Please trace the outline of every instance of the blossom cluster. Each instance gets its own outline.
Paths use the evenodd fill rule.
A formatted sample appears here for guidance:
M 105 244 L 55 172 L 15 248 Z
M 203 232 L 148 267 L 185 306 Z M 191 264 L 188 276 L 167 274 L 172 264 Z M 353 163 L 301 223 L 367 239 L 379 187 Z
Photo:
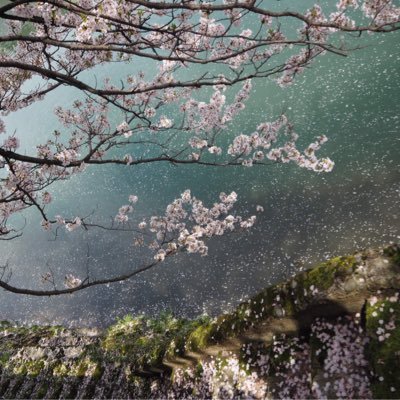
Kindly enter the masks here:
M 325 52 L 330 34 L 340 30 L 348 31 L 389 29 L 399 22 L 400 9 L 390 0 L 338 0 L 336 4 L 338 11 L 326 16 L 319 4 L 313 5 L 301 18 L 291 17 L 298 22 L 303 21 L 304 25 L 299 31 L 299 37 L 294 39 L 282 32 L 284 28 L 275 21 L 274 13 L 267 9 L 255 9 L 245 1 L 234 4 L 227 2 L 224 10 L 210 4 L 194 7 L 191 3 L 177 7 L 149 7 L 123 0 L 81 0 L 68 5 L 64 2 L 20 2 L 9 10 L 7 24 L 10 35 L 19 35 L 26 21 L 31 21 L 31 36 L 42 40 L 27 41 L 21 40 L 17 42 L 13 56 L 27 65 L 49 68 L 73 78 L 80 72 L 111 61 L 129 61 L 141 56 L 151 58 L 153 52 L 161 55 L 155 59 L 166 65 L 162 74 L 165 84 L 170 80 L 169 71 L 175 63 L 186 66 L 191 63 L 203 63 L 206 55 L 208 60 L 239 70 L 244 67 L 255 68 L 256 75 L 260 76 L 283 72 L 280 82 L 286 84 L 319 54 Z M 21 69 L 12 66 L 3 69 L 0 76 L 2 108 L 5 112 L 14 111 L 42 98 L 48 91 L 57 88 L 58 84 L 45 82 L 28 93 L 21 87 L 33 74 L 42 74 L 34 69 Z M 296 42 L 300 45 L 309 43 L 307 51 L 301 50 L 298 56 L 291 56 L 277 70 L 260 68 L 275 55 L 279 54 Z M 243 15 L 249 12 L 258 15 L 260 26 L 248 26 Z M 353 19 L 354 9 L 367 19 L 365 26 L 357 27 Z M 13 61 L 8 54 L 1 54 L 2 61 Z M 137 80 L 135 88 L 143 89 L 143 82 Z M 135 99 L 129 98 L 126 104 L 135 104 Z M 171 19 L 171 24 L 163 24 L 166 17 Z M 49 65 L 48 53 L 52 55 L 53 62 Z M 169 95 L 177 97 L 170 90 Z M 161 82 L 156 79 L 153 84 Z M 47 81 L 49 76 L 43 75 Z
M 198 253 L 203 256 L 207 255 L 208 249 L 205 240 L 214 236 L 219 236 L 237 229 L 248 229 L 254 225 L 256 217 L 252 216 L 246 219 L 236 215 L 229 214 L 237 200 L 237 194 L 233 192 L 229 194 L 220 193 L 220 202 L 216 203 L 210 208 L 204 206 L 203 202 L 192 196 L 190 190 L 186 190 L 180 196 L 167 206 L 164 216 L 153 216 L 146 220 L 142 220 L 138 225 L 139 231 L 147 230 L 155 239 L 149 243 L 149 248 L 157 251 L 153 258 L 159 262 L 163 261 L 168 255 L 173 254 L 180 250 L 184 250 L 190 253 Z M 125 205 L 120 208 L 115 221 L 122 223 L 127 223 L 129 219 L 128 214 L 132 213 L 133 209 L 132 205 L 138 201 L 137 196 L 131 195 L 129 200 L 131 204 Z M 139 239 L 136 243 L 141 245 L 144 241 Z
M 368 342 L 368 339 L 364 331 L 359 324 L 350 317 L 340 318 L 334 323 L 320 319 L 312 328 L 312 337 L 316 339 L 320 346 L 316 351 L 316 356 L 320 356 L 323 351 L 325 355 L 322 372 L 323 376 L 320 383 L 315 381 L 312 388 L 313 393 L 316 398 L 371 398 L 370 385 L 370 377 L 368 368 L 368 364 L 365 353 L 365 347 Z
M 282 163 L 294 162 L 300 167 L 319 172 L 329 172 L 333 169 L 334 163 L 331 159 L 327 158 L 318 159 L 315 154 L 328 139 L 325 135 L 319 136 L 316 141 L 312 143 L 301 153 L 296 147 L 296 142 L 299 136 L 294 131 L 292 125 L 288 122 L 287 117 L 283 115 L 278 119 L 271 123 L 262 123 L 257 127 L 257 131 L 250 135 L 246 135 L 242 134 L 236 137 L 228 149 L 228 154 L 240 158 L 244 166 L 251 166 L 255 162 L 261 162 L 265 159 Z M 271 147 L 278 141 L 281 130 L 287 139 L 283 146 L 279 147 Z
M 185 114 L 186 129 L 194 131 L 198 135 L 202 133 L 206 134 L 219 129 L 225 129 L 228 122 L 232 121 L 239 112 L 245 108 L 244 102 L 248 99 L 252 88 L 251 80 L 246 81 L 236 95 L 232 104 L 226 105 L 226 96 L 222 93 L 226 90 L 226 86 L 221 79 L 214 87 L 209 103 L 201 102 L 191 99 L 182 105 L 180 108 Z M 195 137 L 188 143 L 194 148 L 200 148 L 209 146 L 206 135 L 202 141 Z
M 14 230 L 9 224 L 10 216 L 34 205 L 44 217 L 42 227 L 48 231 L 56 221 L 46 217 L 46 207 L 52 198 L 50 185 L 82 171 L 90 164 L 115 163 L 130 165 L 150 161 L 197 162 L 212 160 L 218 166 L 217 158 L 227 156 L 219 136 L 244 108 L 252 88 L 251 79 L 279 76 L 278 83 L 283 86 L 290 84 L 316 57 L 328 51 L 342 52 L 333 39 L 334 32 L 382 32 L 396 30 L 400 21 L 400 8 L 391 0 L 337 0 L 335 12 L 327 15 L 318 3 L 302 14 L 274 12 L 245 0 L 237 2 L 226 0 L 223 5 L 204 2 L 158 3 L 140 4 L 126 0 L 78 0 L 71 3 L 60 0 L 50 2 L 22 0 L 5 6 L 5 27 L 1 39 L 12 50 L 0 52 L 0 112 L 6 115 L 39 101 L 62 85 L 67 85 L 83 93 L 83 99 L 75 101 L 70 109 L 57 106 L 55 113 L 63 126 L 63 132 L 56 131 L 46 142 L 38 144 L 36 154 L 27 156 L 22 153 L 19 135 L 7 132 L 4 122 L 0 120 L 0 168 L 2 176 L 0 191 L 0 235 L 6 235 Z M 237 133 L 227 151 L 234 159 L 222 160 L 220 164 L 241 163 L 246 166 L 266 160 L 285 163 L 291 161 L 304 168 L 319 172 L 330 172 L 335 164 L 328 158 L 318 158 L 315 153 L 327 139 L 322 135 L 302 152 L 296 148 L 297 136 L 284 116 L 276 122 L 260 124 L 255 132 L 249 135 Z M 222 226 L 221 221 L 199 224 L 205 232 L 179 231 L 180 241 L 171 242 L 171 250 L 161 249 L 158 258 L 162 260 L 166 253 L 182 246 L 188 251 L 206 254 L 207 249 L 201 238 L 229 230 L 234 223 L 248 228 L 254 222 L 237 220 L 229 215 Z M 116 84 L 114 77 L 105 77 L 103 81 L 92 83 L 87 72 L 97 66 L 129 61 L 138 66 L 141 59 L 148 59 L 157 64 L 156 72 L 139 72 L 122 76 Z M 109 156 L 111 149 L 130 145 L 127 155 L 120 158 Z M 206 68 L 193 69 L 194 78 L 186 79 L 179 75 L 180 70 L 199 65 Z M 165 233 L 158 219 L 153 219 L 158 244 Z M 210 101 L 201 101 L 203 93 L 197 94 L 200 88 L 213 87 Z M 243 85 L 229 105 L 227 87 Z M 298 23 L 295 34 L 290 24 L 282 24 L 278 14 Z M 118 212 L 118 222 L 127 222 L 130 208 Z M 66 229 L 73 230 L 79 226 L 78 220 L 65 220 Z M 355 23 L 357 13 L 364 18 L 362 27 Z M 278 136 L 288 138 L 282 146 L 277 146 Z M 119 112 L 117 120 L 110 120 L 111 110 Z M 179 145 L 175 139 L 177 132 L 183 133 Z M 34 85 L 27 84 L 32 77 L 39 77 Z M 218 73 L 213 72 L 207 65 L 217 65 Z M 257 16 L 250 25 L 248 16 Z M 182 112 L 171 114 L 171 108 Z M 277 135 L 280 129 L 285 135 Z
M 258 399 L 265 398 L 267 387 L 267 383 L 254 372 L 250 372 L 248 367 L 244 367 L 240 359 L 235 354 L 227 354 L 223 357 L 213 358 L 211 360 L 200 362 L 198 369 L 188 368 L 175 370 L 173 383 L 169 386 L 162 385 L 160 381 L 155 381 L 151 388 L 151 398 L 166 398 L 170 399 L 179 398 L 194 398 L 233 399 L 237 398 Z
M 371 398 L 370 377 L 365 349 L 368 339 L 358 320 L 351 315 L 330 320 L 322 318 L 315 319 L 311 326 L 310 338 L 294 337 L 282 334 L 274 336 L 270 345 L 266 345 L 259 342 L 249 342 L 242 346 L 240 356 L 226 352 L 215 358 L 211 357 L 200 361 L 196 367 L 181 368 L 175 369 L 172 380 L 156 380 L 151 386 L 151 398 L 223 398 L 227 399 L 244 398 L 253 399 L 276 398 L 282 399 L 295 398 L 315 398 L 319 399 L 338 398 Z
M 392 333 L 396 328 L 396 321 L 395 310 L 393 306 L 395 303 L 399 303 L 400 294 L 397 291 L 395 294 L 386 298 L 386 301 L 383 301 L 376 296 L 373 296 L 368 300 L 370 309 L 370 317 L 378 322 L 377 327 L 375 333 L 377 338 L 379 342 L 383 342 L 391 337 Z M 385 313 L 388 317 L 384 318 Z

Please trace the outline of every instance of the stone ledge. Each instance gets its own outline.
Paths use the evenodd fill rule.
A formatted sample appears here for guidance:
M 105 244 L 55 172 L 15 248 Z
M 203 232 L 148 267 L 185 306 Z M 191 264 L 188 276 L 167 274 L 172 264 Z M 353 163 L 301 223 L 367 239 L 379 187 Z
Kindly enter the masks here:
M 194 370 L 211 360 L 235 357 L 246 360 L 242 350 L 256 346 L 269 354 L 277 338 L 286 338 L 287 344 L 297 337 L 310 342 L 310 333 L 316 318 L 322 317 L 331 321 L 343 316 L 359 314 L 358 325 L 369 338 L 366 354 L 372 374 L 368 388 L 376 398 L 400 398 L 400 386 L 392 372 L 400 367 L 400 309 L 397 301 L 390 305 L 390 300 L 400 289 L 400 246 L 391 245 L 381 249 L 361 251 L 349 256 L 333 258 L 280 284 L 267 288 L 249 300 L 241 304 L 232 312 L 213 319 L 205 317 L 190 321 L 176 318 L 168 313 L 156 319 L 128 316 L 103 331 L 95 329 L 70 329 L 56 326 L 30 327 L 14 326 L 4 321 L 0 323 L 0 398 L 144 398 L 167 392 L 174 384 L 170 377 L 179 376 L 181 369 Z M 399 319 L 399 325 L 382 340 L 379 323 L 373 315 L 394 307 L 395 311 L 386 317 L 396 322 L 393 315 Z M 260 397 L 274 397 L 279 384 L 280 367 L 275 366 L 274 372 L 262 379 L 269 388 L 260 392 L 264 384 L 259 384 Z M 309 360 L 314 369 L 309 385 L 325 385 L 322 372 L 324 363 L 313 356 Z M 371 298 L 377 299 L 373 305 L 366 300 Z M 391 369 L 384 368 L 387 363 Z

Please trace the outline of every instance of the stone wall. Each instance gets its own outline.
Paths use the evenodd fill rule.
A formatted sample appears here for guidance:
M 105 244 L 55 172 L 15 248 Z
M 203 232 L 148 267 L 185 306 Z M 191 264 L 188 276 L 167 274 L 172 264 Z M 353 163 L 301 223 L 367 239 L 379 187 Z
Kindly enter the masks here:
M 384 248 L 359 252 L 349 256 L 334 258 L 298 275 L 284 283 L 267 288 L 231 312 L 213 319 L 206 317 L 190 320 L 179 319 L 168 313 L 152 318 L 127 316 L 103 331 L 95 329 L 71 329 L 55 326 L 17 327 L 4 321 L 0 323 L 0 398 L 158 398 L 162 397 L 201 398 L 241 398 L 400 398 L 400 298 L 400 248 L 395 244 Z

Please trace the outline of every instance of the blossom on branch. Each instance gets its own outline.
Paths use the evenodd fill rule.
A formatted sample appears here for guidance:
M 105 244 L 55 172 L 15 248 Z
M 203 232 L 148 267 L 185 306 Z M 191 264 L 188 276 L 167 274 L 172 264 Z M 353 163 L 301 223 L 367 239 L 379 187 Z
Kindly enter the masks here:
M 78 94 L 77 99 L 53 110 L 62 127 L 47 134 L 42 143 L 37 143 L 32 154 L 23 142 L 24 132 L 8 132 L 4 123 L 0 119 L 0 134 L 4 134 L 0 147 L 0 239 L 14 238 L 13 216 L 33 207 L 41 217 L 41 227 L 55 235 L 59 225 L 70 231 L 100 227 L 87 216 L 65 217 L 47 215 L 50 201 L 55 208 L 51 185 L 98 166 L 119 165 L 135 169 L 135 165 L 162 162 L 174 165 L 199 164 L 214 168 L 234 165 L 247 167 L 290 162 L 313 172 L 330 172 L 335 164 L 329 157 L 317 155 L 327 138 L 323 134 L 304 149 L 297 148 L 299 136 L 285 114 L 275 120 L 249 121 L 255 124 L 248 133 L 239 131 L 235 121 L 251 96 L 254 80 L 272 78 L 283 87 L 289 85 L 319 57 L 327 53 L 345 55 L 348 51 L 345 42 L 338 44 L 337 35 L 392 32 L 400 29 L 400 9 L 393 0 L 337 0 L 335 12 L 329 13 L 318 3 L 302 13 L 285 9 L 271 11 L 266 1 L 258 4 L 247 0 L 216 2 L 187 1 L 181 2 L 146 2 L 131 0 L 79 0 L 72 2 L 61 0 L 22 0 L 0 5 L 0 16 L 4 25 L 0 38 L 5 47 L 0 52 L 0 112 L 5 116 L 27 107 L 66 86 Z M 207 255 L 206 239 L 240 229 L 247 229 L 254 225 L 255 217 L 243 218 L 232 212 L 237 194 L 221 194 L 219 202 L 208 208 L 189 191 L 185 192 L 166 207 L 165 214 L 130 223 L 138 197 L 131 195 L 128 204 L 121 207 L 109 228 L 128 230 L 135 226 L 140 234 L 134 241 L 141 246 L 151 235 L 152 260 L 161 261 L 181 250 Z M 97 68 L 124 65 L 118 73 L 96 80 Z M 156 67 L 140 71 L 133 69 L 144 64 L 143 60 Z

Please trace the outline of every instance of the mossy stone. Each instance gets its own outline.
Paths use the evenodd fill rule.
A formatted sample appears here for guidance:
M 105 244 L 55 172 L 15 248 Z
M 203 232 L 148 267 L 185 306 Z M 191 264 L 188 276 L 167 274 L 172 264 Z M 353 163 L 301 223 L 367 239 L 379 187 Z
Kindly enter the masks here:
M 390 257 L 394 264 L 399 265 L 400 265 L 400 246 L 398 245 L 390 245 L 383 249 L 383 254 L 389 257 Z
M 198 327 L 193 331 L 189 335 L 186 344 L 186 349 L 193 351 L 197 351 L 203 349 L 212 342 L 212 335 L 215 330 L 215 326 L 213 326 L 211 322 L 202 325 Z
M 303 287 L 307 289 L 313 285 L 318 288 L 324 290 L 329 289 L 334 283 L 336 278 L 343 278 L 353 272 L 357 262 L 354 256 L 345 256 L 343 257 L 336 257 L 329 260 L 306 272 L 304 275 Z
M 370 363 L 370 367 L 374 374 L 371 385 L 374 398 L 381 399 L 396 399 L 400 398 L 400 306 L 399 302 L 393 302 L 386 300 L 381 300 L 372 306 L 367 303 L 366 312 L 366 328 L 370 341 L 367 346 L 366 353 Z M 382 340 L 382 335 L 378 334 L 377 330 L 387 324 L 391 319 L 395 325 L 395 329 L 385 331 L 391 334 L 389 337 Z

